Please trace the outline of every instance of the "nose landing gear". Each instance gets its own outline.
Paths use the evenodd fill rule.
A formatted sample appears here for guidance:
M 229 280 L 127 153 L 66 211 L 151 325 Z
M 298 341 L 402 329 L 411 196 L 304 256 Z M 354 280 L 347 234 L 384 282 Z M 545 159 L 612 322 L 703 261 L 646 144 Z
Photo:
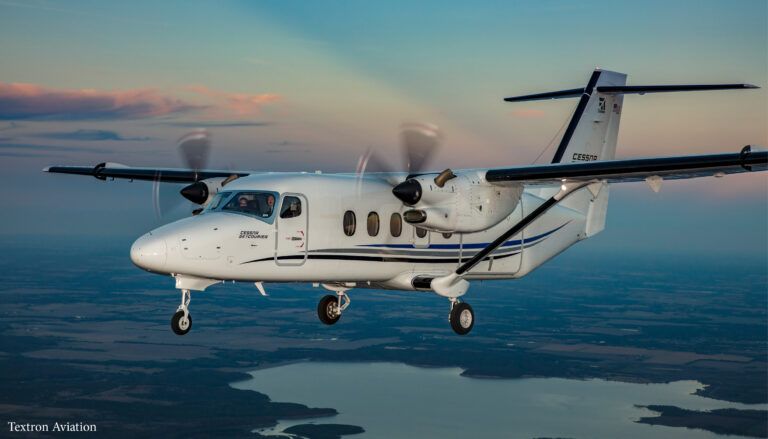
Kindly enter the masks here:
M 317 311 L 319 319 L 321 322 L 327 325 L 333 325 L 339 320 L 343 311 L 348 307 L 351 302 L 351 300 L 346 292 L 350 288 L 335 285 L 323 284 L 322 286 L 327 289 L 336 292 L 336 296 L 332 295 L 326 295 L 319 301 Z
M 327 325 L 333 325 L 341 318 L 341 311 L 338 303 L 339 301 L 337 297 L 332 295 L 326 295 L 319 301 L 317 310 L 320 321 Z
M 174 333 L 178 335 L 185 335 L 191 330 L 192 324 L 192 319 L 188 309 L 189 304 L 191 300 L 191 294 L 189 289 L 183 289 L 182 294 L 181 303 L 177 310 L 172 317 L 171 322 L 171 327 Z

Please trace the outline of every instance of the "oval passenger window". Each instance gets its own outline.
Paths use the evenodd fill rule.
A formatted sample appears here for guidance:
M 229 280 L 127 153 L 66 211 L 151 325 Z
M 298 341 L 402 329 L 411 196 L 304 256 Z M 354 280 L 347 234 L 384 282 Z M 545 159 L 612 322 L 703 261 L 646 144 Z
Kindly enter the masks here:
M 348 236 L 353 236 L 355 232 L 356 226 L 356 219 L 355 215 L 353 211 L 346 211 L 343 218 L 343 225 L 344 233 Z
M 378 235 L 380 223 L 378 214 L 375 212 L 369 212 L 367 219 L 367 229 L 369 236 L 376 236 Z
M 399 213 L 392 213 L 390 220 L 390 232 L 393 237 L 400 237 L 402 230 L 402 218 Z

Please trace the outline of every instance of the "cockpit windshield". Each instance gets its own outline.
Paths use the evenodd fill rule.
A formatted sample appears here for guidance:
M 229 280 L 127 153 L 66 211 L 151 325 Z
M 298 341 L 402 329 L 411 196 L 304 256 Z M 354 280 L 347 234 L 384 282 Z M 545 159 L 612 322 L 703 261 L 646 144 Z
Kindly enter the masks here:
M 208 205 L 206 208 L 206 210 L 210 211 L 218 209 L 227 198 L 232 195 L 232 192 L 219 192 L 214 198 Z
M 212 200 L 207 209 L 209 211 L 218 211 L 236 213 L 252 216 L 267 222 L 271 223 L 277 202 L 277 194 L 273 192 L 255 191 L 243 191 L 239 192 L 221 192 Z

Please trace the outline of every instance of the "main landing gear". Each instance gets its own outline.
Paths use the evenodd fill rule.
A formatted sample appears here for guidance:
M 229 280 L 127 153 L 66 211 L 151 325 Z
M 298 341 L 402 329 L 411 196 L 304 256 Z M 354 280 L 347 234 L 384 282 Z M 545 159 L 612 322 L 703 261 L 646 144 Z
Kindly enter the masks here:
M 317 308 L 317 312 L 319 320 L 326 325 L 332 325 L 339 321 L 343 311 L 348 307 L 351 301 L 347 292 L 350 288 L 350 285 L 322 284 L 323 287 L 337 293 L 335 295 L 331 294 L 324 296 L 319 302 Z M 466 335 L 472 330 L 475 320 L 473 308 L 467 303 L 461 302 L 457 297 L 449 298 L 451 304 L 449 316 L 450 325 L 454 332 L 460 335 Z
M 333 325 L 339 320 L 343 311 L 348 307 L 351 302 L 351 300 L 346 292 L 350 289 L 334 285 L 323 284 L 323 287 L 329 290 L 336 292 L 336 295 L 326 295 L 319 301 L 317 309 L 319 320 L 326 325 Z
M 188 309 L 191 298 L 190 290 L 183 288 L 182 293 L 181 303 L 177 310 L 171 318 L 171 327 L 174 333 L 178 335 L 185 335 L 191 330 L 192 324 L 192 319 Z
M 350 283 L 342 284 L 324 284 L 321 286 L 336 293 L 335 295 L 331 294 L 324 296 L 319 302 L 317 308 L 318 317 L 321 322 L 327 325 L 333 325 L 339 320 L 343 311 L 350 305 L 351 301 L 347 292 L 355 285 Z M 454 332 L 460 335 L 466 335 L 472 330 L 475 320 L 473 308 L 468 303 L 462 302 L 456 297 L 449 297 L 450 303 L 449 322 Z
M 449 315 L 449 321 L 452 328 L 458 335 L 466 335 L 471 331 L 474 325 L 474 312 L 470 305 L 464 302 L 460 302 L 457 298 L 451 298 L 451 307 Z

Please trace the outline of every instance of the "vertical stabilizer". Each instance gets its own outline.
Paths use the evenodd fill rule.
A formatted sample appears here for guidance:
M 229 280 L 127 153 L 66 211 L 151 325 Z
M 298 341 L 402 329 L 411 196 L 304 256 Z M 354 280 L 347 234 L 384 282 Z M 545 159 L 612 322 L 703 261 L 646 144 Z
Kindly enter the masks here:
M 619 93 L 606 94 L 597 91 L 597 87 L 607 87 L 624 86 L 626 82 L 626 74 L 597 69 L 593 72 L 587 85 L 583 90 L 575 111 L 565 131 L 551 163 L 568 163 L 588 161 L 609 160 L 615 157 L 616 145 L 623 102 L 623 94 Z

